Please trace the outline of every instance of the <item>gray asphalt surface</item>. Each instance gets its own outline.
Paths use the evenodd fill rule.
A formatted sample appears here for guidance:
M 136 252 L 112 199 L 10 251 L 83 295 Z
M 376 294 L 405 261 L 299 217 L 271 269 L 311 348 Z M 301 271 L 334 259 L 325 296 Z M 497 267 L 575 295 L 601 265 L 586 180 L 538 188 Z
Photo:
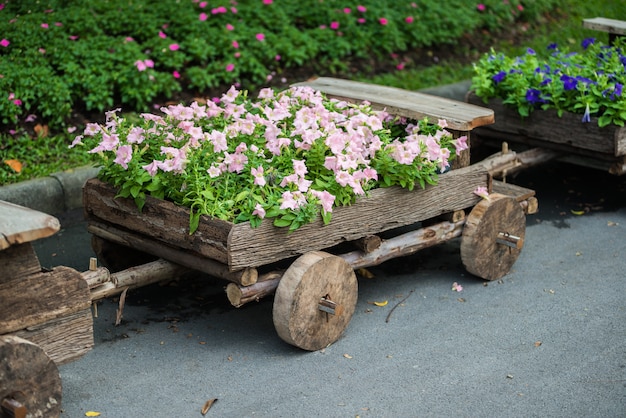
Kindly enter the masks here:
M 219 398 L 206 416 L 238 417 L 626 417 L 626 177 L 618 178 L 599 171 L 554 162 L 522 172 L 513 182 L 537 190 L 541 212 L 527 217 L 526 245 L 512 271 L 500 281 L 486 283 L 466 273 L 460 260 L 458 240 L 370 269 L 375 278 L 359 279 L 359 305 L 342 339 L 322 351 L 306 352 L 288 345 L 278 338 L 272 323 L 272 298 L 237 309 L 230 306 L 223 290 L 224 282 L 198 275 L 166 286 L 155 285 L 129 292 L 122 325 L 114 327 L 116 300 L 106 300 L 98 304 L 98 317 L 94 319 L 95 348 L 80 360 L 59 367 L 63 382 L 63 417 L 82 417 L 86 411 L 101 411 L 101 417 L 201 417 L 200 410 L 207 399 Z M 80 211 L 71 211 L 60 217 L 64 227 L 59 234 L 36 244 L 43 266 L 67 265 L 85 271 L 92 254 Z M 461 293 L 452 290 L 453 281 L 464 286 Z M 406 296 L 406 300 L 385 320 L 391 309 Z M 388 306 L 378 307 L 370 302 L 389 300 Z M 583 216 L 574 216 L 570 210 L 587 210 Z

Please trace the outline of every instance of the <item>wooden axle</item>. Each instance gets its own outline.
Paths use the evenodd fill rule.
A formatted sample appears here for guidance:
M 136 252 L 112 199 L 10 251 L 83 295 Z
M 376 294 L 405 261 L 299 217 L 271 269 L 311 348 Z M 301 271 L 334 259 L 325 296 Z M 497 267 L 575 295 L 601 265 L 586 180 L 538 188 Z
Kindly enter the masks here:
M 9 418 L 26 418 L 28 412 L 26 408 L 23 404 L 16 400 L 12 398 L 6 398 L 1 401 L 0 407 L 0 412 L 5 416 Z
M 502 244 L 520 250 L 523 248 L 524 239 L 518 236 L 513 235 L 506 232 L 499 232 L 496 241 L 498 244 Z
M 326 295 L 319 300 L 318 307 L 319 310 L 328 314 L 335 315 L 341 315 L 343 312 L 343 307 L 330 299 L 329 295 Z

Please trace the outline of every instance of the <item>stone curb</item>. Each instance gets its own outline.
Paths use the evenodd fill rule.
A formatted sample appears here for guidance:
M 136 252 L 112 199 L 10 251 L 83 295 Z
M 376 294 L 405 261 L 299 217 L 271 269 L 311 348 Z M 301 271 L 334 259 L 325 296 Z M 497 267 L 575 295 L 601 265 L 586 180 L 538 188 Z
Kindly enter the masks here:
M 99 169 L 91 166 L 87 166 L 56 173 L 47 177 L 25 181 L 0 187 L 0 200 L 6 201 L 53 215 L 57 215 L 69 210 L 82 207 L 82 187 L 87 180 L 97 176 Z

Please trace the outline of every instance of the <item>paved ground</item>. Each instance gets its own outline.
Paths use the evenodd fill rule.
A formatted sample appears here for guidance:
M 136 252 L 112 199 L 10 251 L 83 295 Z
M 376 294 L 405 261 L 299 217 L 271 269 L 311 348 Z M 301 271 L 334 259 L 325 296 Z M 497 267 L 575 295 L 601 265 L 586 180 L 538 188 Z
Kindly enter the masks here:
M 230 308 L 219 281 L 201 276 L 174 286 L 151 286 L 131 292 L 126 304 L 123 325 L 114 327 L 116 302 L 110 299 L 99 304 L 99 316 L 94 320 L 96 347 L 80 360 L 60 367 L 64 388 L 63 417 L 81 417 L 89 410 L 102 412 L 102 417 L 198 417 L 206 400 L 219 398 L 207 416 L 278 417 L 307 416 L 334 417 L 621 417 L 626 416 L 626 177 L 619 178 L 593 170 L 556 163 L 523 172 L 514 182 L 537 189 L 541 212 L 528 218 L 525 248 L 510 274 L 500 281 L 486 283 L 468 275 L 461 266 L 458 240 L 371 269 L 376 278 L 360 279 L 358 308 L 343 338 L 321 352 L 305 352 L 281 342 L 273 329 L 271 299 L 239 309 Z M 64 230 L 36 246 L 43 266 L 68 265 L 85 271 L 91 251 L 79 211 L 63 215 Z M 409 294 L 408 299 L 385 321 L 392 307 Z M 461 294 L 451 290 L 453 281 L 464 286 Z M 368 302 L 389 300 L 387 307 L 377 307 Z M 583 216 L 574 216 L 570 210 L 588 209 Z

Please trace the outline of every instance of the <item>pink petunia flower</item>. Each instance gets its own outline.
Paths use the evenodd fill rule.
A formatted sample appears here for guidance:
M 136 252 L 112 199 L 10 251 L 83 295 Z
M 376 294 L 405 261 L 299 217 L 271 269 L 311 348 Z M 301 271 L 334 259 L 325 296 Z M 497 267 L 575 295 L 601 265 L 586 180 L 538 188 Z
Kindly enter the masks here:
M 179 79 L 181 76 L 179 72 L 175 70 L 174 70 L 172 74 L 174 78 Z
M 264 176 L 264 170 L 262 166 L 257 167 L 259 168 L 251 168 L 251 173 L 254 178 L 254 184 L 262 187 L 266 185 L 266 180 Z
M 49 24 L 47 23 L 42 23 L 40 26 L 45 29 L 48 29 L 49 28 Z
M 352 10 L 349 8 L 347 7 L 343 9 L 343 12 L 346 14 L 350 14 Z
M 368 9 L 364 6 L 360 5 L 358 5 L 357 8 L 358 11 L 362 13 L 365 13 L 367 10 Z
M 381 25 L 387 25 L 388 23 L 388 19 L 384 18 L 379 18 L 378 20 Z
M 228 65 L 227 63 L 226 70 L 228 72 L 232 72 L 234 70 L 235 66 L 233 63 L 229 63 Z
M 476 7 L 477 9 L 477 10 L 481 11 L 485 11 L 486 7 L 484 4 L 480 3 L 479 4 L 478 3 Z
M 159 31 L 158 36 L 163 39 L 167 38 L 167 36 L 163 31 Z
M 266 5 L 272 4 L 273 2 L 273 0 L 263 0 L 263 4 Z
M 116 157 L 114 162 L 119 165 L 126 169 L 128 168 L 128 164 L 132 158 L 132 145 L 121 145 L 116 151 Z
M 414 21 L 414 17 L 412 16 L 408 16 L 405 18 L 405 22 L 409 24 L 413 23 Z
M 252 213 L 253 216 L 256 216 L 260 218 L 260 219 L 264 219 L 266 212 L 262 206 L 261 204 L 257 203 L 253 212 Z
M 452 290 L 457 292 L 461 292 L 463 289 L 462 285 L 461 285 L 456 282 L 454 282 L 452 286 Z
M 233 39 L 232 44 L 233 48 L 237 49 L 239 48 L 239 44 L 238 41 L 234 40 Z
M 8 47 L 10 43 L 11 42 L 6 39 L 2 39 L 1 41 L 0 39 L 0 46 L 4 47 Z
M 230 24 L 226 24 L 226 29 L 230 31 L 234 30 L 235 29 L 233 25 L 229 23 Z
M 358 18 L 357 21 L 359 24 L 364 24 L 366 21 L 366 19 L 364 18 Z
M 199 3 L 199 7 L 201 8 L 205 8 L 208 4 L 208 2 L 204 1 L 203 1 Z
M 482 186 L 479 186 L 472 192 L 476 195 L 486 200 L 489 200 L 489 193 L 486 187 Z
M 334 30 L 337 30 L 340 26 L 339 22 L 335 21 L 334 21 L 330 23 L 330 28 Z
M 199 20 L 202 21 L 206 21 L 208 19 L 208 15 L 205 13 L 203 12 L 199 14 Z
M 175 51 L 179 50 L 180 47 L 179 44 L 175 43 L 173 44 L 171 44 L 170 43 L 169 48 L 171 51 Z
M 71 40 L 75 41 L 75 40 L 79 39 L 79 37 L 75 35 L 70 35 L 68 38 Z
M 256 34 L 256 39 L 259 41 L 264 41 L 265 39 L 265 35 L 263 33 L 260 33 Z

